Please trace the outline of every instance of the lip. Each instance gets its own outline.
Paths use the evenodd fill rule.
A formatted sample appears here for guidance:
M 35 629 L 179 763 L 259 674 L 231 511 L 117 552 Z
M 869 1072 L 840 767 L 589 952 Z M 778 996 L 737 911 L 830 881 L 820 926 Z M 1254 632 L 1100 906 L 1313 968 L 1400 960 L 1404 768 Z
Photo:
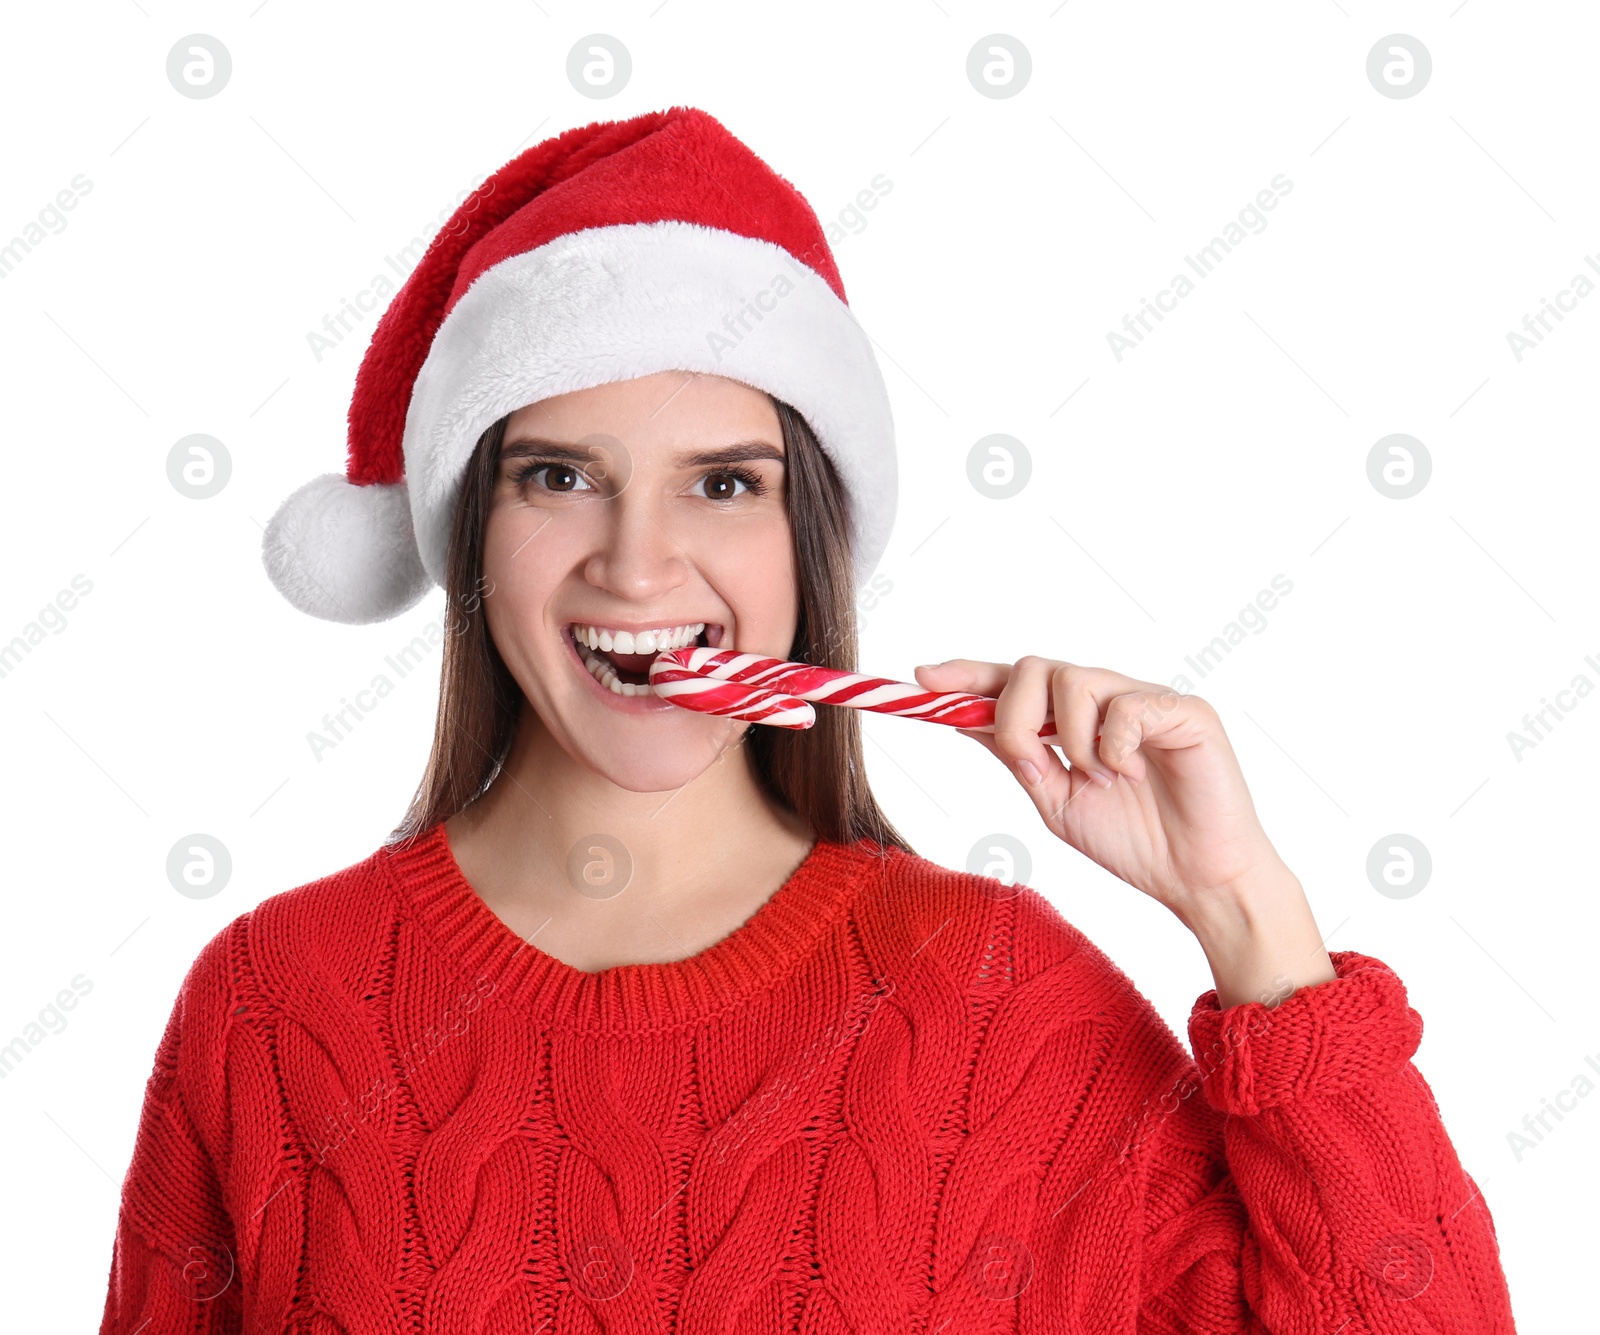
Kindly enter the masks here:
M 679 626 L 701 624 L 701 618 L 687 621 L 658 620 L 630 623 L 601 620 L 586 621 L 572 618 L 564 624 L 563 630 L 569 630 L 574 625 L 590 625 L 603 628 L 609 631 L 623 631 L 636 635 L 642 631 L 648 630 L 671 629 Z M 709 629 L 715 624 L 708 620 L 702 623 Z
M 588 670 L 579 654 L 571 629 L 571 622 L 561 629 L 561 637 L 566 647 L 568 656 L 589 692 L 597 695 L 604 704 L 620 713 L 646 716 L 663 714 L 669 712 L 690 713 L 669 700 L 651 693 L 630 696 L 620 695 L 601 685 Z M 653 623 L 640 629 L 654 629 L 657 623 Z

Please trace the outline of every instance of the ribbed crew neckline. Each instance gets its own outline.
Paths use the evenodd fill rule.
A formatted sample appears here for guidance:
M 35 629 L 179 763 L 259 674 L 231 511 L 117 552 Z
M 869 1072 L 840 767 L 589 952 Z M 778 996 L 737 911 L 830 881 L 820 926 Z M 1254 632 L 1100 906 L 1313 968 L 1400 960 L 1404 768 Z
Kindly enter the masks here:
M 408 844 L 386 845 L 382 852 L 401 896 L 412 906 L 418 926 L 475 981 L 486 980 L 497 994 L 552 1027 L 618 1031 L 656 1029 L 700 1020 L 757 997 L 795 971 L 834 923 L 841 920 L 866 873 L 881 872 L 885 850 L 865 837 L 851 846 L 819 838 L 793 873 L 746 921 L 725 937 L 691 957 L 675 961 L 616 965 L 598 972 L 580 970 L 526 942 L 501 920 L 468 882 L 451 849 L 442 820 Z

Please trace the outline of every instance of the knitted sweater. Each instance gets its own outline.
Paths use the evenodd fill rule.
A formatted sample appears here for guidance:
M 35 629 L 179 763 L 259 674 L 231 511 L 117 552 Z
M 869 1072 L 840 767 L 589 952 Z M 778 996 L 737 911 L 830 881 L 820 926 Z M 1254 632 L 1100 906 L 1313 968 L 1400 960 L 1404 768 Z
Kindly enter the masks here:
M 102 1334 L 205 1332 L 485 1335 L 582 1332 L 846 1335 L 1119 1332 L 1491 1335 L 1515 1329 L 1489 1208 L 1458 1160 L 1414 1055 L 1422 1028 L 1398 977 L 1374 957 L 1335 951 L 1336 979 L 1300 990 L 1274 1008 L 1199 997 L 1187 1024 L 1192 1057 L 1128 978 L 1036 890 L 945 868 L 899 849 L 818 841 L 790 878 L 729 936 L 688 959 L 583 972 L 520 940 L 464 880 L 441 825 L 332 875 L 268 898 L 212 937 L 188 972 L 155 1055 L 116 1228 Z

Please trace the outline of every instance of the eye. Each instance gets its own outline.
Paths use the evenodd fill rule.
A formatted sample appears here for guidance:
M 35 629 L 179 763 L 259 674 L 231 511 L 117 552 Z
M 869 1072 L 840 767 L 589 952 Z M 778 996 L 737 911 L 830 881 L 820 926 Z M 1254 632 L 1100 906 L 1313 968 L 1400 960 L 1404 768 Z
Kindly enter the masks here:
M 719 487 L 717 480 L 733 480 L 743 485 L 749 494 L 759 496 L 766 494 L 768 487 L 762 480 L 759 474 L 752 470 L 736 467 L 728 467 L 709 472 L 703 476 L 702 483 L 709 482 L 718 487 L 720 494 L 710 494 L 707 498 L 714 501 L 725 502 L 738 499 L 739 493 L 726 488 L 725 482 Z
M 513 485 L 520 490 L 540 473 L 549 472 L 556 478 L 571 480 L 563 485 L 541 485 L 539 489 L 561 494 L 591 489 L 580 470 L 568 463 L 534 459 L 525 462 L 512 471 L 511 478 Z

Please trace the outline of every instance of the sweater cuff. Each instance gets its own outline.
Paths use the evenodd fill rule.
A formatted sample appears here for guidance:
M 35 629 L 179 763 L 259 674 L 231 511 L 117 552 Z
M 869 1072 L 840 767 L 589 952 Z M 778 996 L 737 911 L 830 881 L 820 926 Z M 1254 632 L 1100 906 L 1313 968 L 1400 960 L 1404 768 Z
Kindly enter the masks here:
M 1365 1084 L 1408 1061 L 1420 1045 L 1422 1017 L 1408 1006 L 1405 986 L 1382 961 L 1353 951 L 1329 952 L 1337 978 L 1299 989 L 1273 1009 L 1253 1000 L 1219 1010 L 1215 988 L 1196 1001 L 1189 1020 L 1189 1036 L 1208 1104 L 1224 1113 L 1254 1115 L 1268 1108 Z

